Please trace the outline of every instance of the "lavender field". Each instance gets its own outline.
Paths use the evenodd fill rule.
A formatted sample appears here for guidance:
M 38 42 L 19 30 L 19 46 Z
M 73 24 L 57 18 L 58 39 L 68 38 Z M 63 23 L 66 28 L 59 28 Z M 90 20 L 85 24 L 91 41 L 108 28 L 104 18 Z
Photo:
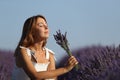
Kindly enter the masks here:
M 12 51 L 0 50 L 0 80 L 11 80 L 11 76 L 13 68 L 14 61 L 13 58 L 13 52 Z
M 68 73 L 59 77 L 59 80 L 120 80 L 120 45 L 116 47 L 114 46 L 102 46 L 98 45 L 100 46 L 94 46 L 82 48 L 74 51 L 72 51 L 73 55 L 76 57 L 79 62 L 79 70 L 75 71 L 77 70 L 74 69 Z M 59 65 L 59 67 L 64 65 L 65 64 L 64 62 L 66 61 L 66 57 L 64 57 L 61 61 Z
M 61 76 L 59 76 L 58 80 L 120 80 L 120 45 L 118 46 L 104 46 L 98 45 L 96 46 L 91 46 L 77 49 L 77 50 L 72 51 L 72 54 L 76 57 L 79 62 L 79 69 L 77 71 L 74 69 L 68 73 Z M 13 69 L 14 61 L 13 52 L 11 51 L 0 50 L 0 80 L 11 80 L 11 76 Z M 67 58 L 67 56 L 65 56 L 60 62 L 57 66 L 58 67 L 64 66 L 65 64 L 65 62 Z

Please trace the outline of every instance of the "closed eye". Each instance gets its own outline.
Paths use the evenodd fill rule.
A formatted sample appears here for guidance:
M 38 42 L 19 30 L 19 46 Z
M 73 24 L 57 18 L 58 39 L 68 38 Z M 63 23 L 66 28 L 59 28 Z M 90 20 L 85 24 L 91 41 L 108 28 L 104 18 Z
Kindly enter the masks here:
M 47 23 L 43 23 L 41 22 L 39 23 L 38 24 L 39 27 L 47 26 Z
M 43 23 L 39 23 L 38 26 L 41 27 L 45 25 Z

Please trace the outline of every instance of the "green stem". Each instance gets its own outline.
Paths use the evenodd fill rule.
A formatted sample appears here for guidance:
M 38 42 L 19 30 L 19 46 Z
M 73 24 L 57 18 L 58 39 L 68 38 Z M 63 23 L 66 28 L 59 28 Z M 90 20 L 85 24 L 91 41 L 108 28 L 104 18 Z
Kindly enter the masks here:
M 72 56 L 72 54 L 70 50 L 69 51 L 69 47 L 68 50 L 65 51 L 67 52 L 69 56 Z M 79 68 L 78 63 L 75 67 L 75 68 L 77 72 Z

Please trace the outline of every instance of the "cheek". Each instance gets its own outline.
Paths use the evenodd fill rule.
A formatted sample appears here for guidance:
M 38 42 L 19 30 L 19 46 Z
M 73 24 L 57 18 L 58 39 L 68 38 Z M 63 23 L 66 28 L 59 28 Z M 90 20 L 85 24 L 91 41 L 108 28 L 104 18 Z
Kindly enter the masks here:
M 39 37 L 37 36 L 42 36 L 43 32 L 42 34 L 43 31 L 41 29 L 38 29 L 34 30 L 34 36 Z
M 40 29 L 38 33 L 40 37 L 44 37 L 48 35 L 49 35 L 49 31 L 48 33 L 44 33 L 46 32 L 42 29 Z
M 38 33 L 43 33 L 44 32 L 43 28 L 37 28 L 36 31 Z
M 40 36 L 42 36 L 44 34 L 42 30 L 40 30 L 36 33 Z

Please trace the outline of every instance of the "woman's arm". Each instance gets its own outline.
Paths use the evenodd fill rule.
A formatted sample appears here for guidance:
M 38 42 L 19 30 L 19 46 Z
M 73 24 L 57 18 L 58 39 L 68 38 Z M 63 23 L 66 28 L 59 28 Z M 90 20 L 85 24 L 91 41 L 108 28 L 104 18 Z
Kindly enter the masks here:
M 68 61 L 69 62 L 68 66 L 54 70 L 45 71 L 37 72 L 36 71 L 30 59 L 27 54 L 26 49 L 22 48 L 21 47 L 20 53 L 21 51 L 21 59 L 23 63 L 22 65 L 24 70 L 31 79 L 36 80 L 46 79 L 56 77 L 65 73 L 69 71 L 78 63 L 74 57 L 70 57 Z
M 55 64 L 55 58 L 53 53 L 49 52 L 50 56 L 49 58 L 50 64 L 48 66 L 48 70 L 47 68 L 48 71 L 53 70 L 55 70 L 56 69 Z M 57 80 L 57 77 L 53 77 L 55 78 L 51 78 Z

